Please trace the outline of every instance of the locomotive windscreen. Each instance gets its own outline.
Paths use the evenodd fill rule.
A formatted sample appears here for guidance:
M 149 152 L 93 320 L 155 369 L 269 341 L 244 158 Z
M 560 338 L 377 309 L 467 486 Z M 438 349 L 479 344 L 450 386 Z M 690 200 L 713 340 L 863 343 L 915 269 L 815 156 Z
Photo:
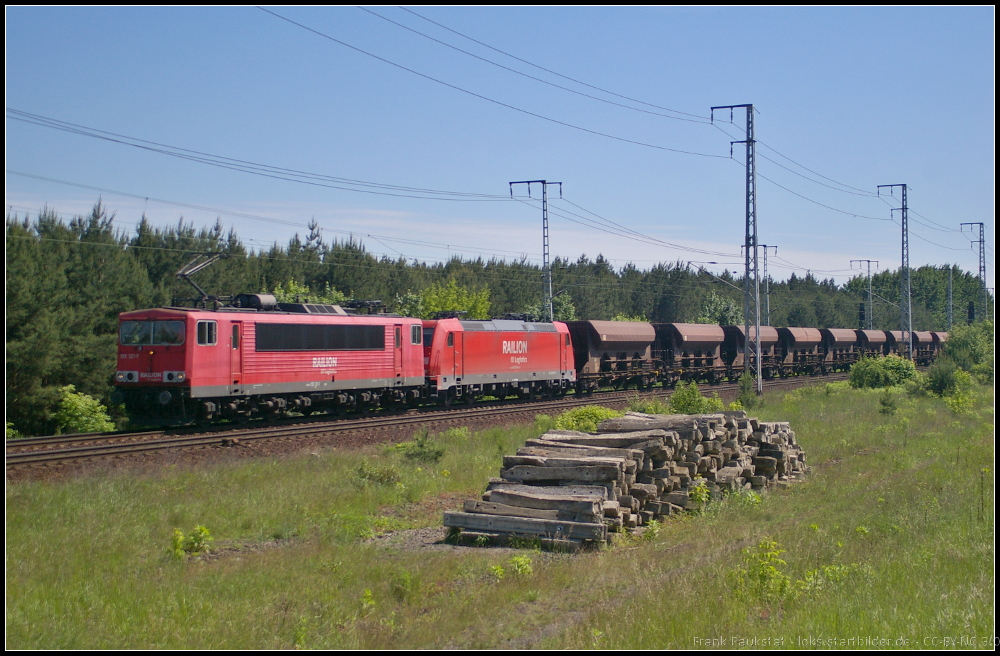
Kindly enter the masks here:
M 385 327 L 380 325 L 336 325 L 256 323 L 256 351 L 320 351 L 343 350 L 385 350 Z

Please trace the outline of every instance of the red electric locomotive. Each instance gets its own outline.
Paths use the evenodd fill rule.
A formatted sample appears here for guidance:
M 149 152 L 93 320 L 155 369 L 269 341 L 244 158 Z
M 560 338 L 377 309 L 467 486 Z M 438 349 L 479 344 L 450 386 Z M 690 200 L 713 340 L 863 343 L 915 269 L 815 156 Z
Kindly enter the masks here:
M 489 395 L 501 398 L 513 394 L 526 398 L 564 394 L 577 381 L 568 327 L 563 322 L 537 323 L 498 319 L 486 321 L 452 319 L 424 320 L 424 355 L 429 393 L 447 404 L 460 400 L 471 403 L 478 397 Z
M 256 295 L 252 307 L 215 309 L 165 308 L 136 311 L 120 314 L 120 324 L 115 402 L 124 402 L 131 416 L 166 418 L 183 421 L 275 415 L 289 409 L 369 409 L 419 398 L 424 388 L 421 320 L 377 315 L 351 316 L 335 305 L 276 304 L 272 296 Z

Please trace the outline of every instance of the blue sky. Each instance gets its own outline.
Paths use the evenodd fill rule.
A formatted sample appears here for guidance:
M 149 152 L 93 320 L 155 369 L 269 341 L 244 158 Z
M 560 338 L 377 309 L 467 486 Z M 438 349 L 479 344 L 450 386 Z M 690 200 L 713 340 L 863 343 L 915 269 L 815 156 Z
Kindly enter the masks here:
M 715 126 L 706 121 L 712 105 L 753 103 L 757 109 L 759 242 L 779 246 L 768 267 L 776 279 L 810 270 L 841 283 L 851 277 L 850 259 L 878 259 L 880 270 L 900 266 L 898 199 L 872 197 L 878 184 L 908 183 L 911 265 L 955 263 L 975 273 L 979 261 L 960 222 L 986 222 L 988 286 L 994 286 L 995 113 L 994 8 L 410 8 L 370 8 L 377 14 L 496 63 L 579 92 L 571 93 L 470 57 L 355 7 L 273 9 L 321 35 L 255 8 L 11 8 L 6 9 L 6 204 L 21 214 L 47 205 L 66 215 L 86 211 L 101 195 L 123 228 L 132 229 L 143 212 L 157 224 L 222 222 L 255 247 L 285 241 L 314 217 L 328 239 L 358 235 L 372 252 L 438 261 L 453 255 L 541 259 L 541 212 L 536 202 L 509 201 L 509 180 L 561 180 L 564 200 L 552 188 L 551 247 L 554 255 L 575 259 L 582 254 L 646 268 L 660 261 L 718 262 L 708 269 L 742 268 L 744 201 L 743 147 L 728 142 L 744 138 L 745 112 L 717 112 Z M 322 181 L 327 187 L 254 175 L 12 119 L 12 110 L 183 149 L 303 172 L 389 185 L 482 195 L 447 196 Z M 352 49 L 349 45 L 429 77 L 421 76 Z M 482 46 L 501 49 L 549 72 Z

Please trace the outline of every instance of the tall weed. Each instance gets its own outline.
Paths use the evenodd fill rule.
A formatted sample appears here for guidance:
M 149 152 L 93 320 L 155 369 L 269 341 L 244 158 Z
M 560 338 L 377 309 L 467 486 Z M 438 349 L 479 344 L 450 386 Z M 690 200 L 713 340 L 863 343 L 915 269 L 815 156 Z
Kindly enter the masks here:
M 572 409 L 561 414 L 556 418 L 555 427 L 564 430 L 572 430 L 584 432 L 596 432 L 598 424 L 604 420 L 622 416 L 623 412 L 600 406 L 590 405 Z

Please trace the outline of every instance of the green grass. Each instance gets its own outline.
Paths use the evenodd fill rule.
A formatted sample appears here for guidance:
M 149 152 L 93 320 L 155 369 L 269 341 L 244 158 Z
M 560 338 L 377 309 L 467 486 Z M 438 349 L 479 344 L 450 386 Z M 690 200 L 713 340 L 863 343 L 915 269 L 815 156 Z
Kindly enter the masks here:
M 341 451 L 139 475 L 92 476 L 59 483 L 15 483 L 7 486 L 7 647 L 12 648 L 635 648 L 699 647 L 695 639 L 784 638 L 784 647 L 797 647 L 799 639 L 905 638 L 911 647 L 942 647 L 923 639 L 990 635 L 993 625 L 993 390 L 978 389 L 972 413 L 955 414 L 938 398 L 912 398 L 896 390 L 893 412 L 886 412 L 881 393 L 828 385 L 769 398 L 755 414 L 766 420 L 789 420 L 814 469 L 807 481 L 766 495 L 758 506 L 737 498 L 711 505 L 701 516 L 663 522 L 654 536 L 627 540 L 598 552 L 570 555 L 521 550 L 402 551 L 366 543 L 364 538 L 384 530 L 440 526 L 442 503 L 477 497 L 505 455 L 550 424 L 470 434 L 459 429 L 431 437 L 431 445 L 445 450 L 438 462 L 408 458 L 398 450 Z M 767 537 L 783 549 L 776 570 L 790 582 L 788 594 L 760 596 L 734 579 L 751 551 Z M 204 524 L 215 539 L 215 554 L 178 559 L 169 553 L 174 527 L 186 533 Z

